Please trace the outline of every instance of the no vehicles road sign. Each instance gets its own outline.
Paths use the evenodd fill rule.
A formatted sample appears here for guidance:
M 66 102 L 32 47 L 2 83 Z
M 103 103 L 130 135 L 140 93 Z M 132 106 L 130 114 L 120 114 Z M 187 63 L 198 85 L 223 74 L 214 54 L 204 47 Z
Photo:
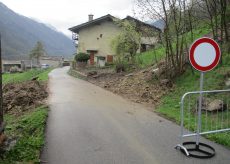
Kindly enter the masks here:
M 192 66 L 197 70 L 203 72 L 209 71 L 216 67 L 219 62 L 221 54 L 221 52 L 218 44 L 217 43 L 217 42 L 210 38 L 204 37 L 199 39 L 198 39 L 191 45 L 189 53 L 189 59 Z
M 177 148 L 180 148 L 185 155 L 193 157 L 198 158 L 210 158 L 214 156 L 215 154 L 215 149 L 209 145 L 200 142 L 200 136 L 202 133 L 202 115 L 203 93 L 205 93 L 205 91 L 203 91 L 204 73 L 211 70 L 216 67 L 220 59 L 221 53 L 219 46 L 214 40 L 210 38 L 205 37 L 197 40 L 191 45 L 189 53 L 189 59 L 191 64 L 196 70 L 200 71 L 200 91 L 198 92 L 197 91 L 193 92 L 188 92 L 182 97 L 181 104 L 181 143 L 177 145 Z M 197 118 L 198 118 L 195 126 L 197 126 L 195 134 L 196 138 L 196 142 L 182 142 L 182 138 L 186 136 L 183 131 L 184 127 L 183 120 L 184 114 L 184 99 L 187 94 L 192 94 L 190 93 L 199 93 L 199 101 L 197 113 Z M 206 91 L 206 93 L 210 93 L 213 91 Z M 199 149 L 201 145 L 202 149 Z M 216 130 L 215 133 L 217 132 Z M 187 137 L 189 136 L 188 134 Z M 187 144 L 187 149 L 186 147 Z

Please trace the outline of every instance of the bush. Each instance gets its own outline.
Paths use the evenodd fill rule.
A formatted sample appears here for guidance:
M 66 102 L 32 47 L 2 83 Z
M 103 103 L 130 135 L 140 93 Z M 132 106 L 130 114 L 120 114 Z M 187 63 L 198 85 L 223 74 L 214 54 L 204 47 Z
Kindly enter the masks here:
M 105 65 L 106 66 L 110 67 L 111 65 L 111 67 L 115 65 L 115 64 L 110 62 L 106 62 Z
M 79 53 L 75 55 L 75 60 L 78 62 L 87 62 L 90 58 L 89 54 L 83 53 Z
M 120 73 L 125 71 L 125 64 L 123 63 L 116 63 L 116 68 L 115 66 L 116 72 L 116 73 Z

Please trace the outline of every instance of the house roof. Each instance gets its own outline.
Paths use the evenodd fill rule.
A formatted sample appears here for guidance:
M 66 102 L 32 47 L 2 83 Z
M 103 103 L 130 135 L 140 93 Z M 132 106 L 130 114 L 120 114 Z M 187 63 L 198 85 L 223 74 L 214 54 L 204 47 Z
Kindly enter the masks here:
M 155 30 L 162 31 L 157 27 L 155 26 L 141 21 L 137 19 L 130 16 L 128 16 L 122 20 L 127 20 L 136 22 L 138 25 L 143 25 L 150 28 L 154 28 Z
M 69 28 L 69 30 L 75 33 L 79 33 L 80 30 L 84 28 L 88 27 L 92 25 L 98 24 L 104 21 L 113 21 L 115 19 L 119 19 L 109 14 L 107 15 L 106 15 L 88 22 L 82 24 Z M 160 29 L 154 26 L 143 22 L 130 16 L 128 16 L 125 18 L 121 20 L 129 20 L 134 21 L 141 25 L 148 26 L 146 27 L 154 28 L 156 30 L 160 31 Z
M 82 24 L 69 28 L 69 30 L 73 32 L 78 33 L 80 29 L 82 29 L 86 27 L 100 23 L 104 21 L 111 21 L 116 17 L 111 16 L 113 15 L 108 14 L 108 15 L 103 16 L 99 18 L 92 20 Z

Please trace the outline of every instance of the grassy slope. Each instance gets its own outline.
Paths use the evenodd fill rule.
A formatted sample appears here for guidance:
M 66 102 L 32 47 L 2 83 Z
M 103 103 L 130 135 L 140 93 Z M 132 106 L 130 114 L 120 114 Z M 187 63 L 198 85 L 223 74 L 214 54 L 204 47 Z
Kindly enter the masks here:
M 199 89 L 199 81 L 200 75 L 196 70 L 194 75 L 191 70 L 192 69 L 188 69 L 186 73 L 179 77 L 175 81 L 175 90 L 162 98 L 161 103 L 156 111 L 179 124 L 180 120 L 180 107 L 179 103 L 182 95 L 187 92 L 197 90 Z M 224 76 L 225 72 L 230 71 L 230 54 L 223 54 L 224 58 L 223 65 L 220 65 L 214 70 L 205 74 L 205 90 L 218 89 L 224 89 L 223 86 Z M 163 46 L 158 46 L 153 50 L 143 53 L 142 53 L 137 56 L 137 60 L 139 64 L 142 68 L 147 67 L 155 63 L 156 63 L 156 58 L 158 60 L 163 58 L 165 54 L 165 50 Z M 230 133 L 220 133 L 206 136 L 206 137 L 214 141 L 227 146 L 230 147 Z M 194 38 L 199 38 L 211 32 L 209 25 L 205 25 L 198 29 L 194 30 Z M 190 32 L 186 36 L 186 40 L 190 40 Z
M 137 63 L 143 68 L 151 65 L 155 63 L 164 57 L 165 57 L 165 48 L 163 46 L 159 45 L 155 48 L 149 51 L 143 53 L 137 54 L 136 59 Z M 203 35 L 207 34 L 211 31 L 209 25 L 208 27 L 207 25 L 193 31 L 194 38 L 198 38 L 203 36 Z M 190 35 L 192 34 L 188 33 L 187 33 L 185 37 L 189 44 L 190 43 L 191 43 Z
M 158 47 L 149 51 L 147 51 L 143 53 L 137 54 L 136 59 L 140 66 L 143 67 L 149 66 L 154 63 L 156 63 L 156 61 L 158 61 L 163 57 L 164 57 L 165 52 L 165 48 L 161 46 Z
M 48 112 L 47 107 L 39 107 L 28 113 L 26 113 L 19 117 L 8 115 L 5 116 L 5 122 L 7 123 L 6 130 L 5 132 L 7 136 L 14 136 L 19 137 L 17 142 L 14 148 L 4 154 L 4 160 L 0 162 L 1 163 L 9 164 L 10 163 L 16 163 L 16 161 L 25 162 L 39 162 L 39 158 L 40 152 L 41 149 L 44 144 L 44 135 L 46 119 L 48 115 Z
M 190 69 L 184 74 L 175 80 L 175 86 L 176 84 L 175 90 L 164 97 L 162 99 L 161 104 L 156 111 L 168 118 L 175 121 L 179 124 L 180 120 L 180 107 L 179 103 L 181 98 L 183 94 L 189 91 L 194 91 L 199 90 L 199 80 L 200 74 L 197 72 L 193 75 Z M 226 89 L 223 84 L 224 80 L 225 80 L 224 75 L 225 73 L 230 71 L 230 63 L 226 63 L 222 65 L 221 65 L 213 71 L 205 73 L 204 78 L 205 78 L 204 83 L 204 90 L 222 89 Z M 227 146 L 230 147 L 230 133 L 221 133 L 212 135 L 205 136 L 208 138 L 214 141 Z M 188 122 L 185 121 L 186 126 L 188 126 Z M 185 116 L 186 120 L 188 117 Z
M 48 113 L 48 109 L 45 105 L 25 113 L 20 116 L 16 116 L 8 114 L 3 115 L 6 123 L 7 123 L 6 130 L 5 132 L 7 136 L 18 137 L 18 140 L 14 148 L 4 154 L 4 159 L 0 161 L 0 163 L 8 164 L 11 163 L 16 163 L 16 161 L 25 162 L 29 161 L 35 163 L 39 161 L 40 150 L 44 144 L 44 131 L 46 120 Z M 6 84 L 6 83 L 19 82 L 27 81 L 36 76 L 37 76 L 40 81 L 48 81 L 48 73 L 53 69 L 48 69 L 46 70 L 33 70 L 26 72 L 22 73 L 10 74 L 3 74 L 3 83 Z
M 48 80 L 48 76 L 46 75 L 53 69 L 51 68 L 44 70 L 39 69 L 35 70 L 30 70 L 26 72 L 21 73 L 7 74 L 3 74 L 3 84 L 10 83 L 21 82 L 30 80 L 34 77 L 38 76 L 38 79 L 42 81 L 46 81 Z

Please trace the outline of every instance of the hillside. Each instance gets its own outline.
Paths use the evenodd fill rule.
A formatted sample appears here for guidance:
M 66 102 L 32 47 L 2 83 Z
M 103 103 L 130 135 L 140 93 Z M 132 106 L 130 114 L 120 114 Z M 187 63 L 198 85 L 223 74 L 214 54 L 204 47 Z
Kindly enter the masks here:
M 16 13 L 10 9 L 6 7 L 3 3 L 0 2 L 0 32 L 2 36 L 2 48 L 3 58 L 8 59 L 15 59 L 25 57 L 27 56 L 29 52 L 34 46 L 37 41 L 41 41 L 44 45 L 46 52 L 50 55 L 54 55 L 71 56 L 75 52 L 75 48 L 73 42 L 67 37 L 63 34 L 50 28 L 46 25 L 42 23 L 37 22 L 32 19 L 23 16 Z

